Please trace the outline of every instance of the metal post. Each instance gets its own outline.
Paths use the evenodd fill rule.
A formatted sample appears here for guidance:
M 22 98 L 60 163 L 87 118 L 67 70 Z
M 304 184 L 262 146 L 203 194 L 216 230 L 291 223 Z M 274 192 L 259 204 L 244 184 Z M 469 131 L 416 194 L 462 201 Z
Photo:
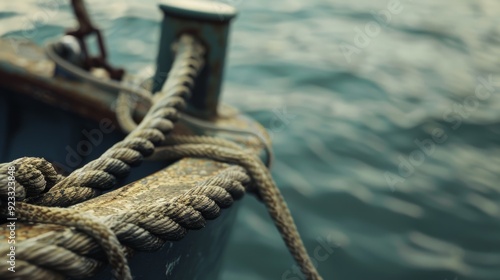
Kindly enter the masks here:
M 205 60 L 206 64 L 195 82 L 192 98 L 188 102 L 188 113 L 205 118 L 212 118 L 217 116 L 217 107 L 222 84 L 224 63 L 225 59 L 230 22 L 237 14 L 236 8 L 226 4 L 208 1 L 195 0 L 187 1 L 172 1 L 163 1 L 159 6 L 164 15 L 162 26 L 159 52 L 157 60 L 157 68 L 153 82 L 153 92 L 158 91 L 162 88 L 172 64 L 174 55 L 171 45 L 178 39 L 181 34 L 188 33 L 193 35 L 204 44 L 207 51 Z

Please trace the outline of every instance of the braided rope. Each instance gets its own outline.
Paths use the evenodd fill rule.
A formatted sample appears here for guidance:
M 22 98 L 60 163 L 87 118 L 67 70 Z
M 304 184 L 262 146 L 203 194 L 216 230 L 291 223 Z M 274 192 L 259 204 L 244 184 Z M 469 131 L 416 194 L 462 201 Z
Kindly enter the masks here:
M 108 258 L 108 262 L 113 268 L 113 274 L 116 279 L 132 280 L 132 278 L 126 257 L 114 232 L 103 223 L 91 216 L 82 214 L 71 209 L 67 209 L 38 206 L 20 202 L 16 204 L 16 217 L 20 220 L 38 223 L 45 223 L 56 224 L 70 227 L 74 227 L 83 232 L 88 236 L 92 237 L 94 241 L 99 244 Z M 58 261 L 54 262 L 47 258 L 47 253 L 46 248 L 42 248 L 42 252 L 38 252 L 40 257 L 43 261 L 38 265 L 43 266 L 44 264 L 60 265 L 68 261 L 49 253 Z M 33 251 L 32 246 L 29 251 Z M 74 263 L 70 266 L 74 267 Z

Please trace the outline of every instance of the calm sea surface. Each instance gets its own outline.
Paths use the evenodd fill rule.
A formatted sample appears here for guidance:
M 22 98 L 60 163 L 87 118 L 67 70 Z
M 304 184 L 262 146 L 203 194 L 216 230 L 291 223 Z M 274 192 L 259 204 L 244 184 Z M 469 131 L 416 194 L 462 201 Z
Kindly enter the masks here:
M 324 279 L 499 280 L 500 274 L 500 2 L 492 0 L 398 1 L 379 0 L 341 1 L 316 0 L 302 1 L 227 0 L 239 8 L 240 14 L 233 26 L 227 65 L 224 99 L 258 120 L 271 131 L 276 157 L 273 174 L 289 204 L 308 249 L 320 253 L 315 258 Z M 244 200 L 225 259 L 221 279 L 297 279 L 291 258 L 262 205 L 249 195 Z M 141 75 L 151 75 L 157 51 L 160 15 L 155 1 L 112 0 L 106 1 L 88 0 L 94 21 L 104 29 L 113 62 L 125 66 L 130 72 Z M 40 44 L 60 34 L 74 22 L 66 0 L 0 1 L 0 36 L 24 36 Z

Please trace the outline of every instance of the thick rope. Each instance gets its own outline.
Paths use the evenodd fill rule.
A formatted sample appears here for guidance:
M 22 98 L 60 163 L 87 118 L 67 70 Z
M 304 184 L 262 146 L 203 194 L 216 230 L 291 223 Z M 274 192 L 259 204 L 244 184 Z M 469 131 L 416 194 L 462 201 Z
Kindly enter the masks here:
M 260 134 L 250 130 L 222 127 L 213 124 L 213 123 L 206 121 L 181 113 L 179 118 L 193 126 L 203 129 L 233 134 L 251 136 L 258 140 L 264 149 L 266 156 L 266 165 L 269 169 L 271 167 L 274 155 L 273 154 L 272 149 L 264 137 Z M 119 125 L 124 132 L 129 133 L 135 130 L 138 126 L 133 117 L 133 112 L 136 105 L 136 101 L 137 97 L 121 93 L 117 100 L 116 115 Z
M 39 223 L 47 223 L 61 225 L 69 227 L 74 227 L 93 238 L 94 242 L 99 244 L 108 258 L 109 263 L 113 269 L 113 276 L 117 279 L 131 280 L 132 278 L 127 260 L 119 242 L 116 237 L 114 232 L 104 224 L 96 219 L 86 214 L 86 216 L 72 209 L 65 209 L 37 206 L 25 203 L 19 202 L 16 205 L 16 218 L 21 221 Z M 46 259 L 46 256 L 41 257 Z

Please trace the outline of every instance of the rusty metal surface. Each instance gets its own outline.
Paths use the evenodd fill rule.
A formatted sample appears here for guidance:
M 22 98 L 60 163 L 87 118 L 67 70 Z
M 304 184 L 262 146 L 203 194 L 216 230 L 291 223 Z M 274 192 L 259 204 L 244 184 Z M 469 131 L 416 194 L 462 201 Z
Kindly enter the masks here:
M 171 49 L 171 45 L 177 40 L 180 34 L 191 34 L 201 42 L 206 49 L 205 66 L 198 77 L 192 93 L 192 97 L 189 101 L 189 113 L 199 117 L 208 118 L 213 118 L 217 115 L 220 93 L 222 86 L 224 68 L 230 24 L 230 22 L 236 15 L 236 9 L 223 3 L 219 3 L 214 5 L 205 1 L 192 1 L 188 2 L 180 1 L 165 1 L 159 5 L 164 15 L 162 26 L 156 74 L 154 79 L 156 83 L 153 91 L 159 91 L 167 76 L 168 71 L 173 63 L 174 55 Z
M 146 204 L 151 201 L 163 200 L 167 201 L 181 194 L 188 189 L 194 187 L 196 183 L 209 178 L 229 165 L 202 159 L 183 159 L 169 167 L 164 169 L 133 183 L 112 192 L 105 194 L 90 201 L 86 202 L 73 208 L 91 213 L 97 216 L 106 216 L 120 213 L 136 207 L 142 204 Z
M 96 67 L 104 68 L 108 73 L 111 79 L 117 80 L 121 80 L 125 73 L 124 69 L 111 66 L 107 58 L 107 53 L 103 37 L 99 28 L 92 24 L 83 0 L 73 0 L 71 1 L 74 13 L 79 25 L 77 29 L 68 31 L 67 34 L 73 36 L 77 39 L 82 50 L 83 57 L 86 70 Z M 100 54 L 96 56 L 90 56 L 87 46 L 86 38 L 91 37 L 92 35 L 96 36 Z

